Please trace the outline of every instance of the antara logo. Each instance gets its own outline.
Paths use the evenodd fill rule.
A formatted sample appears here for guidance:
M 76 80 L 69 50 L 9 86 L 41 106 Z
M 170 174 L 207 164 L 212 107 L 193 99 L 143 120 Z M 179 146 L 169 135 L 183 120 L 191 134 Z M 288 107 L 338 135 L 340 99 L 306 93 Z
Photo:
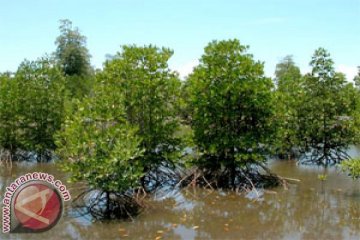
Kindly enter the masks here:
M 56 225 L 62 214 L 63 206 L 63 201 L 69 201 L 71 197 L 69 192 L 60 180 L 55 180 L 54 176 L 46 173 L 36 172 L 32 173 L 29 173 L 19 177 L 12 183 L 6 189 L 3 200 L 3 233 L 27 233 L 42 232 L 50 229 Z

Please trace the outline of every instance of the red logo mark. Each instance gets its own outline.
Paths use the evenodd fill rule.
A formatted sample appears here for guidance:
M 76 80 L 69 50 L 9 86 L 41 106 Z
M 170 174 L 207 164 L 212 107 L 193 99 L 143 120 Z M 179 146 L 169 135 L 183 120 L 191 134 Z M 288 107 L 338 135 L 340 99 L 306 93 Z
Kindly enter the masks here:
M 34 231 L 38 231 L 47 230 L 56 224 L 60 217 L 62 210 L 62 204 L 61 199 L 57 191 L 50 187 L 44 184 L 38 183 L 33 183 L 24 187 L 17 195 L 15 199 L 14 205 L 14 209 L 15 215 L 18 220 L 23 227 Z

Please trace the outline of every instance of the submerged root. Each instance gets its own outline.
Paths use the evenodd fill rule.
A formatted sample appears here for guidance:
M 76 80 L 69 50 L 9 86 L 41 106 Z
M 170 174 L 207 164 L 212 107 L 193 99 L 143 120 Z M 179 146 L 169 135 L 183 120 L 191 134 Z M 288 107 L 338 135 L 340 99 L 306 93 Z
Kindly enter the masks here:
M 144 206 L 144 194 L 142 194 L 140 190 L 136 191 L 130 191 L 126 193 L 106 192 L 108 191 L 96 190 L 92 189 L 83 192 L 76 197 L 73 201 L 73 207 L 76 211 L 77 215 L 80 216 L 90 215 L 97 220 L 120 219 L 133 219 L 133 217 L 139 214 L 141 210 Z

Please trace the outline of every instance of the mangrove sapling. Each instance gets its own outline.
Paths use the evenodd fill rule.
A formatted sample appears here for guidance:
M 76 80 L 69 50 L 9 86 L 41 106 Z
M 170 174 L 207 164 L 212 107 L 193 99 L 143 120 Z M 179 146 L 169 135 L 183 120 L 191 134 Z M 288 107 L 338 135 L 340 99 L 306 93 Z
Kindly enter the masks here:
M 26 61 L 22 62 L 15 74 L 1 74 L 0 80 L 0 148 L 10 151 L 11 160 L 23 158 L 28 161 L 31 156 L 38 161 L 49 161 L 55 148 L 53 135 L 60 128 L 64 115 L 64 78 L 60 70 L 52 59 L 48 57 L 44 57 L 34 61 Z
M 100 78 L 114 85 L 118 86 L 119 91 L 123 94 L 123 102 L 127 120 L 130 124 L 138 126 L 137 136 L 141 137 L 140 147 L 145 150 L 140 160 L 144 167 L 143 187 L 147 190 L 153 190 L 153 185 L 149 187 L 149 184 L 162 185 L 164 179 L 171 179 L 177 176 L 172 176 L 175 165 L 181 154 L 182 146 L 180 138 L 174 134 L 179 128 L 179 122 L 177 114 L 181 84 L 177 73 L 168 68 L 168 62 L 174 52 L 166 48 L 158 48 L 152 45 L 140 47 L 134 45 L 122 46 L 122 51 L 118 53 L 111 59 L 106 62 L 103 70 L 99 75 Z M 169 170 L 163 171 L 166 167 Z
M 141 139 L 136 136 L 137 129 L 129 125 L 125 118 L 123 99 L 121 94 L 115 86 L 103 81 L 99 81 L 95 87 L 93 95 L 88 97 L 83 98 L 82 102 L 77 106 L 77 111 L 66 119 L 62 131 L 59 132 L 57 138 L 57 152 L 62 160 L 61 165 L 63 170 L 71 174 L 70 181 L 84 181 L 88 184 L 89 190 L 79 197 L 79 202 L 83 202 L 85 207 L 92 216 L 99 219 L 120 218 L 128 218 L 138 213 L 142 205 L 138 200 L 139 192 L 141 188 L 139 179 L 142 177 L 144 167 L 139 159 L 142 155 L 143 151 L 140 146 Z
M 266 161 L 266 157 L 270 152 L 270 144 L 275 135 L 274 123 L 274 98 L 272 92 L 273 85 L 271 79 L 264 77 L 263 63 L 253 60 L 253 56 L 247 53 L 248 46 L 242 46 L 238 40 L 230 40 L 228 41 L 214 41 L 208 44 L 198 66 L 188 78 L 187 90 L 189 91 L 188 104 L 191 108 L 191 123 L 194 133 L 194 141 L 200 153 L 199 157 L 191 161 L 199 170 L 188 178 L 203 185 L 211 185 L 215 187 L 232 188 L 232 189 L 256 186 L 266 186 L 270 184 L 279 184 L 279 179 L 275 175 L 261 172 Z
M 315 52 L 310 63 L 312 69 L 311 73 L 305 75 L 303 85 L 303 97 L 300 99 L 301 103 L 298 109 L 298 122 L 297 137 L 299 146 L 303 155 L 301 161 L 304 163 L 313 163 L 326 166 L 339 163 L 343 160 L 350 159 L 346 151 L 349 146 L 358 143 L 358 119 L 356 111 L 357 98 L 353 84 L 347 83 L 343 74 L 334 72 L 334 64 L 329 54 L 324 48 L 319 48 Z

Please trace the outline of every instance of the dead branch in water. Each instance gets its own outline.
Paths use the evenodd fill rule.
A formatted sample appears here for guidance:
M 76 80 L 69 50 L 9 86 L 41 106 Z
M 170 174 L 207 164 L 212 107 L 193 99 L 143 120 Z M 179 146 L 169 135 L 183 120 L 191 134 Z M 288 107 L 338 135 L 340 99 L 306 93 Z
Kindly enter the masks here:
M 291 178 L 280 176 L 279 177 L 289 182 L 298 183 L 302 181 L 299 179 Z

